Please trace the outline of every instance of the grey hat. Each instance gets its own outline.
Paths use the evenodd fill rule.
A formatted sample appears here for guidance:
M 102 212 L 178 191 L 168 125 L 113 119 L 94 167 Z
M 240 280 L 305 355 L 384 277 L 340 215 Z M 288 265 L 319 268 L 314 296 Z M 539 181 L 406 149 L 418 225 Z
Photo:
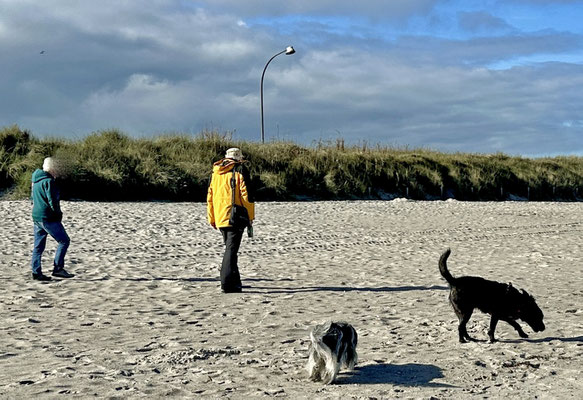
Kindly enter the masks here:
M 226 152 L 225 158 L 226 158 L 232 159 L 236 161 L 240 161 L 244 158 L 243 157 L 241 150 L 238 148 L 229 148 Z

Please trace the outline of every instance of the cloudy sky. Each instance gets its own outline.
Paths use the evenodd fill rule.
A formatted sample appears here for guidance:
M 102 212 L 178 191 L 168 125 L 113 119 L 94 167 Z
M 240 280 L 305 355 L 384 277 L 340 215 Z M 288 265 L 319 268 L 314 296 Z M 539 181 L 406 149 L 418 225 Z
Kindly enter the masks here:
M 260 84 L 262 71 L 270 57 L 293 44 L 297 54 L 277 56 L 268 66 L 264 83 L 265 140 L 286 140 L 305 145 L 342 138 L 348 143 L 485 153 L 502 152 L 514 155 L 535 156 L 583 153 L 583 0 L 289 0 L 123 0 L 0 0 L 0 127 L 15 124 L 39 137 L 54 136 L 81 138 L 94 131 L 117 128 L 130 135 L 142 137 L 175 132 L 194 134 L 206 129 L 234 132 L 234 139 L 261 141 Z

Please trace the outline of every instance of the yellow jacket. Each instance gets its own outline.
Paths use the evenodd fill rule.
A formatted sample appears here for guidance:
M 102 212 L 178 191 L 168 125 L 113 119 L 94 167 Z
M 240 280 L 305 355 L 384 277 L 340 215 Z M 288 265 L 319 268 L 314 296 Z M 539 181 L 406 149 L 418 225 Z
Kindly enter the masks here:
M 231 214 L 232 202 L 231 181 L 232 175 L 232 171 L 237 162 L 231 159 L 224 159 L 213 163 L 213 172 L 207 195 L 207 212 L 208 222 L 213 226 L 217 228 L 230 227 L 229 220 Z M 254 203 L 250 201 L 248 189 L 242 173 L 235 171 L 236 183 L 235 204 L 242 205 L 247 209 L 249 215 L 250 221 L 254 221 Z

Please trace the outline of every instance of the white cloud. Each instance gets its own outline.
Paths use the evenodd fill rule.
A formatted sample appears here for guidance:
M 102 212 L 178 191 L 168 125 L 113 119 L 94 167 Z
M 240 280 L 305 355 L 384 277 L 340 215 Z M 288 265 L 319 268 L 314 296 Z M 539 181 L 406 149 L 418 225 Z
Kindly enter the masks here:
M 218 62 L 225 62 L 234 61 L 238 59 L 254 53 L 258 50 L 250 41 L 233 39 L 235 40 L 225 40 L 213 41 L 201 44 L 200 49 L 202 53 L 201 56 Z
M 170 126 L 172 121 L 180 117 L 180 113 L 186 110 L 186 97 L 183 88 L 172 84 L 166 80 L 157 78 L 151 75 L 141 74 L 133 74 L 128 79 L 125 86 L 119 90 L 109 90 L 103 89 L 89 95 L 80 108 L 83 114 L 94 126 L 94 130 L 100 129 L 98 124 L 104 124 L 104 115 L 108 125 L 127 129 L 131 127 L 131 131 L 138 133 L 161 131 Z

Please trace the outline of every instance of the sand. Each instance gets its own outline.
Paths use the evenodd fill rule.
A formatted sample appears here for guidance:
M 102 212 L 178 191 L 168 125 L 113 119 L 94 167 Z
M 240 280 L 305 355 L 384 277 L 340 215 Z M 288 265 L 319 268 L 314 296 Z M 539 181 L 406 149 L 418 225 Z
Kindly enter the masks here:
M 223 250 L 220 234 L 205 223 L 205 203 L 117 203 L 63 202 L 64 223 L 72 240 L 66 260 L 68 270 L 77 277 L 45 284 L 31 280 L 29 263 L 32 239 L 29 201 L 0 202 L 0 258 L 2 274 L 0 301 L 0 398 L 60 397 L 64 394 L 82 398 L 175 397 L 284 398 L 388 398 L 578 398 L 583 392 L 583 289 L 582 260 L 583 203 L 468 202 L 446 201 L 421 202 L 399 199 L 388 201 L 258 203 L 254 239 L 244 237 L 239 262 L 245 293 L 224 295 L 219 291 L 218 270 Z M 496 332 L 499 343 L 487 343 L 488 316 L 477 311 L 468 325 L 469 333 L 485 341 L 460 345 L 457 336 L 457 319 L 448 301 L 447 283 L 438 275 L 438 256 L 449 246 L 452 250 L 448 265 L 453 275 L 478 275 L 529 290 L 545 314 L 546 331 L 537 333 L 521 324 L 530 337 L 522 340 L 508 324 L 501 322 Z M 349 321 L 359 333 L 359 362 L 354 372 L 343 371 L 334 385 L 323 385 L 305 379 L 309 328 L 328 319 Z M 49 240 L 44 259 L 44 272 L 49 273 L 56 244 Z

